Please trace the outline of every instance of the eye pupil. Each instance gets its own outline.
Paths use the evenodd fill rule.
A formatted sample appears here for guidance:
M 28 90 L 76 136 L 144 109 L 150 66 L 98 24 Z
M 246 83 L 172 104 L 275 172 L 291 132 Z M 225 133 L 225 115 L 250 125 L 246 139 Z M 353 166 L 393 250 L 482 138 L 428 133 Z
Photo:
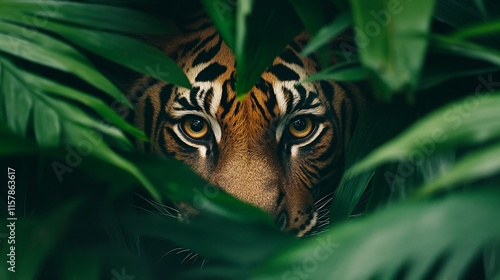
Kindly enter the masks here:
M 310 117 L 306 116 L 300 116 L 296 118 L 291 120 L 289 124 L 288 129 L 289 135 L 295 139 L 299 139 L 304 138 L 308 136 L 312 133 L 315 126 L 314 125 L 313 121 Z
M 190 126 L 191 130 L 195 132 L 199 132 L 203 130 L 204 126 L 204 124 L 201 120 L 197 119 L 193 119 L 191 122 Z
M 193 117 L 188 117 L 183 120 L 181 127 L 182 131 L 189 137 L 193 139 L 200 139 L 206 136 L 209 132 L 209 127 L 207 121 L 202 118 L 195 116 Z
M 294 121 L 293 122 L 294 129 L 298 131 L 302 131 L 306 129 L 307 128 L 306 124 L 303 120 L 299 118 Z

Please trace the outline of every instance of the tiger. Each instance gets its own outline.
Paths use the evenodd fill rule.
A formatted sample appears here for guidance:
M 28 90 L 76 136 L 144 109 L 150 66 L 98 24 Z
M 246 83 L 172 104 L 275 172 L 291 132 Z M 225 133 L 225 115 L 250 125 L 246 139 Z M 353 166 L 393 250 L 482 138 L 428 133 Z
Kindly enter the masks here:
M 156 43 L 167 56 L 174 60 L 187 76 L 192 86 L 188 89 L 144 75 L 138 78 L 130 89 L 128 96 L 136 109 L 132 122 L 143 130 L 149 142 L 138 141 L 137 147 L 141 152 L 174 158 L 183 162 L 211 184 L 218 187 L 223 191 L 268 213 L 280 229 L 299 237 L 307 236 L 319 225 L 318 202 L 332 192 L 323 190 L 322 184 L 343 169 L 343 156 L 355 126 L 358 113 L 363 102 L 361 91 L 357 85 L 326 80 L 307 83 L 300 82 L 321 70 L 321 66 L 315 54 L 304 57 L 299 54 L 310 38 L 305 31 L 297 35 L 274 60 L 243 100 L 238 100 L 235 91 L 236 63 L 234 55 L 208 17 L 199 17 L 183 23 L 181 33 Z

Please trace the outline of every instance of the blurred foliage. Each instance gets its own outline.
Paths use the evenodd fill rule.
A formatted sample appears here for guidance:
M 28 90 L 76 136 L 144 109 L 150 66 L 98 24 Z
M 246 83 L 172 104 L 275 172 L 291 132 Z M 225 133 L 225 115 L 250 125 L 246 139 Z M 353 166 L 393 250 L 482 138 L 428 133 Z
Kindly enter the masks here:
M 3 170 L 15 168 L 16 273 L 8 271 L 7 227 L 0 228 L 0 279 L 432 279 L 500 279 L 500 194 L 499 190 L 500 86 L 500 5 L 497 1 L 409 0 L 298 1 L 216 0 L 189 1 L 171 0 L 104 0 L 100 1 L 0 0 L 0 152 Z M 296 33 L 307 30 L 312 38 L 302 55 L 315 53 L 323 64 L 323 70 L 307 80 L 365 81 L 372 98 L 358 125 L 346 156 L 346 170 L 333 196 L 329 230 L 301 240 L 279 231 L 265 212 L 230 197 L 204 181 L 179 162 L 136 154 L 132 144 L 134 138 L 144 139 L 144 134 L 120 117 L 132 111 L 123 94 L 132 69 L 189 88 L 188 80 L 176 64 L 156 49 L 137 39 L 137 34 L 154 36 L 172 33 L 165 20 L 181 18 L 195 9 L 204 8 L 237 58 L 237 92 L 242 99 L 260 75 Z M 186 202 L 200 211 L 200 215 L 181 224 L 170 206 L 172 202 Z M 334 52 L 329 48 L 334 38 L 352 29 L 357 39 L 340 43 Z M 7 191 L 0 196 L 1 219 L 7 222 Z M 337 63 L 330 66 L 330 56 L 336 57 Z

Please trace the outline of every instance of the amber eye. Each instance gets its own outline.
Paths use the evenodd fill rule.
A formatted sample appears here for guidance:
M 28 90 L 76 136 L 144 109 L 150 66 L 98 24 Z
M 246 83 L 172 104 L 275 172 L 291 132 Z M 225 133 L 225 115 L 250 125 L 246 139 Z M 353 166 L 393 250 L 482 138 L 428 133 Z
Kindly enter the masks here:
M 186 135 L 194 139 L 200 139 L 204 137 L 208 134 L 209 130 L 209 127 L 207 121 L 201 117 L 193 116 L 194 117 L 189 117 L 184 120 L 181 125 L 182 129 Z
M 305 116 L 300 116 L 291 120 L 291 121 L 288 126 L 288 130 L 291 136 L 295 137 L 296 138 L 302 138 L 306 137 L 311 134 L 314 128 L 313 120 L 309 117 Z

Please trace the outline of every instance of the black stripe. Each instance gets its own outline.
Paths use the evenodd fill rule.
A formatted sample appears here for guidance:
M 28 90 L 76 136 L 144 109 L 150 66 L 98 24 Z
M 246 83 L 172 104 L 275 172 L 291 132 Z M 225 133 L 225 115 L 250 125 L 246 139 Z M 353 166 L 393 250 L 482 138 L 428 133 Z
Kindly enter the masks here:
M 274 92 L 274 90 L 272 86 L 269 82 L 266 81 L 265 83 L 265 87 L 267 88 L 266 94 L 267 94 L 268 99 L 265 104 L 272 118 L 276 117 L 276 115 L 274 112 L 274 108 L 276 107 L 277 101 L 276 96 Z
M 345 99 L 343 99 L 341 105 L 340 111 L 340 115 L 342 126 L 342 131 L 343 135 L 344 135 L 347 129 L 347 125 L 346 122 L 347 120 L 346 115 L 347 117 L 346 109 L 347 105 L 346 107 Z
M 197 44 L 199 43 L 200 39 L 198 38 L 194 38 L 194 39 L 190 41 L 179 46 L 179 49 L 182 49 L 182 51 L 181 55 L 184 56 L 189 53 L 191 53 Z
M 266 110 L 262 107 L 254 93 L 252 91 L 251 98 L 252 100 L 255 105 L 260 112 L 262 116 L 265 120 L 267 122 L 269 122 L 270 121 L 268 117 L 267 118 Z
M 177 103 L 179 103 L 183 109 L 190 110 L 201 110 L 201 108 L 197 105 L 199 104 L 191 105 L 185 97 L 179 97 L 181 98 L 177 98 Z
M 298 84 L 294 86 L 297 91 L 299 94 L 299 98 L 300 98 L 297 104 L 296 108 L 304 108 L 307 103 L 307 101 L 311 99 L 310 98 L 308 99 L 306 90 L 302 85 Z
M 172 137 L 179 147 L 180 146 L 182 149 L 187 150 L 186 153 L 192 153 L 197 152 L 198 149 L 187 144 L 181 139 L 180 139 L 174 131 L 169 127 L 166 128 L 167 131 Z
M 160 106 L 155 128 L 156 134 L 160 134 L 162 124 L 163 124 L 165 120 L 169 120 L 170 118 L 169 114 L 168 114 L 166 106 L 169 100 L 170 99 L 174 89 L 174 85 L 170 84 L 165 84 L 162 88 L 160 92 L 160 102 L 159 106 Z
M 323 92 L 323 94 L 327 99 L 330 104 L 333 104 L 333 102 L 335 91 L 332 85 L 328 82 L 323 80 L 324 81 L 320 81 L 320 87 Z
M 197 55 L 192 64 L 192 68 L 202 63 L 208 62 L 214 58 L 217 54 L 220 51 L 222 42 L 221 38 L 218 38 L 218 40 L 217 44 L 213 47 L 205 51 L 202 51 Z
M 295 52 L 300 53 L 302 48 L 301 46 L 294 41 L 293 41 L 289 43 L 289 45 Z
M 189 94 L 190 102 L 196 109 L 197 110 L 201 111 L 202 109 L 200 105 L 198 102 L 197 97 L 200 93 L 199 94 L 200 88 L 198 87 L 193 87 Z
M 304 66 L 302 60 L 296 55 L 297 54 L 290 49 L 288 48 L 284 50 L 284 51 L 280 56 L 280 58 L 289 63 L 292 63 L 302 67 Z
M 145 101 L 143 114 L 144 118 L 143 126 L 145 135 L 152 141 L 152 136 L 153 138 L 152 131 L 152 127 L 153 123 L 152 119 L 154 118 L 154 113 L 153 106 L 154 108 L 152 101 L 150 97 L 147 97 Z M 151 153 L 151 146 L 149 145 L 145 145 L 145 152 L 147 153 Z
M 152 101 L 150 97 L 147 97 L 145 101 L 143 114 L 144 116 L 144 124 L 143 122 L 144 132 L 148 138 L 152 136 L 152 121 L 147 121 L 154 117 L 154 113 L 153 106 L 154 108 Z
M 316 159 L 319 161 L 326 161 L 334 152 L 338 145 L 338 135 L 333 134 L 332 142 L 330 143 L 326 143 L 328 146 L 327 151 L 324 152 L 321 156 Z M 326 130 L 326 129 L 327 128 L 323 129 Z
M 204 102 L 204 108 L 205 112 L 209 113 L 210 111 L 210 107 L 213 96 L 213 88 L 209 88 L 205 95 Z
M 297 73 L 288 67 L 282 64 L 277 64 L 272 66 L 271 66 L 268 71 L 275 75 L 279 80 L 284 81 L 298 81 L 300 77 Z
M 227 70 L 227 67 L 220 64 L 216 62 L 214 62 L 208 66 L 203 69 L 203 70 L 199 72 L 195 79 L 198 82 L 213 81 L 215 80 Z
M 318 167 L 314 168 L 315 167 L 312 163 L 308 162 L 310 163 L 306 166 L 310 168 L 302 168 L 302 171 L 305 173 L 306 177 L 314 179 L 319 179 L 320 177 L 320 176 L 319 172 L 315 171 L 319 169 Z M 314 186 L 306 186 L 309 187 L 309 188 Z M 309 169 L 312 167 L 313 170 Z
M 225 119 L 226 115 L 229 113 L 230 109 L 235 101 L 235 97 L 233 95 L 229 101 L 228 98 L 228 89 L 230 86 L 230 81 L 228 80 L 226 80 L 222 86 L 222 91 L 220 105 L 224 109 L 220 117 L 221 119 Z
M 193 49 L 193 53 L 195 53 L 199 51 L 204 47 L 212 40 L 219 35 L 215 32 L 214 33 L 201 42 Z
M 142 83 L 142 84 L 139 89 L 133 92 L 128 96 L 128 100 L 133 104 L 135 105 L 147 91 L 149 89 L 161 81 L 150 76 L 148 76 Z
M 173 150 L 174 151 L 169 151 L 167 148 L 168 146 L 166 142 L 166 138 L 167 130 L 165 129 L 162 134 L 163 137 L 159 138 L 159 142 L 158 143 L 162 153 L 166 156 L 173 158 L 176 158 L 177 154 L 177 151 Z
M 294 97 L 292 92 L 287 88 L 283 86 L 282 89 L 285 96 L 285 97 L 287 104 L 286 112 L 284 112 L 290 114 L 293 110 L 293 105 L 294 101 L 293 99 Z

